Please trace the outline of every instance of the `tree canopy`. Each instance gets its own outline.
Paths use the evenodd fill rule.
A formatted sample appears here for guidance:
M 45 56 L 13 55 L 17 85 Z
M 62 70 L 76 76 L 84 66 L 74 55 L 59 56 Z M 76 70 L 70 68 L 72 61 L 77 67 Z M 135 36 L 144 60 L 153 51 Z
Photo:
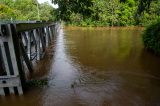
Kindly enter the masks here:
M 37 0 L 1 0 L 0 3 L 0 20 L 45 20 L 49 21 L 50 20 L 54 20 L 55 16 L 54 15 L 54 8 L 50 6 L 47 2 L 40 4 L 39 4 Z
M 72 25 L 89 26 L 120 26 L 139 25 L 144 25 L 149 24 L 158 19 L 159 17 L 160 5 L 160 1 L 152 0 L 55 0 L 52 2 L 59 5 L 59 7 L 56 11 L 57 20 L 58 19 L 60 19 Z
M 1 0 L 0 3 L 0 20 L 55 20 L 55 16 L 57 21 L 58 20 L 60 19 L 71 25 L 90 26 L 120 26 L 141 25 L 146 25 L 151 23 L 158 19 L 159 19 L 160 13 L 160 1 L 158 0 L 53 0 L 53 3 L 58 4 L 59 7 L 56 10 L 51 7 L 48 3 L 39 4 L 36 0 Z

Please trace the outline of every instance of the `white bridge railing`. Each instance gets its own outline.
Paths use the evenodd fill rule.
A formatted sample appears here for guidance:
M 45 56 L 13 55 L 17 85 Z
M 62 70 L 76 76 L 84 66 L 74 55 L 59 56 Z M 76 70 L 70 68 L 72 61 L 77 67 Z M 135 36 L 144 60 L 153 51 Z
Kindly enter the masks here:
M 0 95 L 13 94 L 18 93 L 19 95 L 23 94 L 23 86 L 25 85 L 26 79 L 25 73 L 24 66 L 27 66 L 28 69 L 31 74 L 34 71 L 32 65 L 33 60 L 38 61 L 42 59 L 45 53 L 46 48 L 47 48 L 56 35 L 58 31 L 59 27 L 59 23 L 50 23 L 44 22 L 46 23 L 38 22 L 40 23 L 35 23 L 31 22 L 33 23 L 16 23 L 0 24 Z

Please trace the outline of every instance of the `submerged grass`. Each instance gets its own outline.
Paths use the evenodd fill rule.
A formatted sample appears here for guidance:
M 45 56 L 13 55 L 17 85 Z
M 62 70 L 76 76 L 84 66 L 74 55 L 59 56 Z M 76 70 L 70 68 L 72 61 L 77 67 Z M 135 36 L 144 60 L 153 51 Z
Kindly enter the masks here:
M 34 80 L 30 80 L 26 82 L 25 87 L 26 88 L 30 88 L 39 87 L 43 87 L 47 85 L 48 83 L 48 79 L 32 79 Z

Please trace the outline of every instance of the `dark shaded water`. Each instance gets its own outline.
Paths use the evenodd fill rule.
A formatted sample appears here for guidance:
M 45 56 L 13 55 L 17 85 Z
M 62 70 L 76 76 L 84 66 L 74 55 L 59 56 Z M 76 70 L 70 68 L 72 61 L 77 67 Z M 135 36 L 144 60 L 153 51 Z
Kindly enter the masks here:
M 44 60 L 42 60 L 37 69 L 36 77 L 47 77 L 49 80 L 48 86 L 42 88 L 38 88 L 32 89 L 28 91 L 22 96 L 16 96 L 0 97 L 0 106 L 64 106 L 160 106 L 160 58 L 153 55 L 143 49 L 143 45 L 141 41 L 140 33 L 142 32 L 142 28 L 111 28 L 113 29 L 105 28 L 66 28 L 65 30 L 61 29 L 56 39 L 52 49 L 49 49 L 49 53 Z

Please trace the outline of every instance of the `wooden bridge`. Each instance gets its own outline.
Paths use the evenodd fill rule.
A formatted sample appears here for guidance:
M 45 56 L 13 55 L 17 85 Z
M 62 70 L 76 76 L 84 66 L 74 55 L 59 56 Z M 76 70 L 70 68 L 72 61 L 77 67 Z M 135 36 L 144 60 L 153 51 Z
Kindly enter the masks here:
M 0 95 L 13 94 L 18 93 L 19 95 L 23 94 L 23 88 L 26 82 L 26 74 L 24 67 L 27 67 L 31 74 L 34 70 L 32 65 L 33 61 L 38 61 L 42 59 L 45 54 L 46 49 L 57 34 L 57 33 L 59 29 L 59 25 L 58 23 L 44 22 L 27 22 L 23 23 L 10 23 L 0 24 Z

